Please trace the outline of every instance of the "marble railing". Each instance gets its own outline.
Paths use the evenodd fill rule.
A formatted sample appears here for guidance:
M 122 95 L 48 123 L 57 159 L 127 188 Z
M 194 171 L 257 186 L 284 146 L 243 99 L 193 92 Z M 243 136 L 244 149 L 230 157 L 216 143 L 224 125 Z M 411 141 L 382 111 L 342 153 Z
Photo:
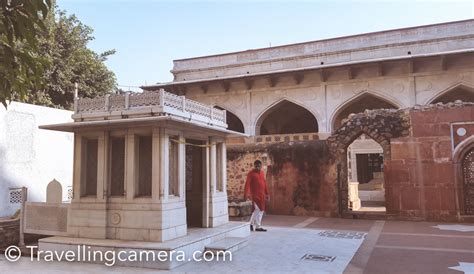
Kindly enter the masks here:
M 90 98 L 75 98 L 74 111 L 75 115 L 122 111 L 146 108 L 149 107 L 162 107 L 164 112 L 174 113 L 178 112 L 188 114 L 191 120 L 193 116 L 199 116 L 209 120 L 211 122 L 217 122 L 217 124 L 226 124 L 226 111 L 222 110 L 191 100 L 187 99 L 183 96 L 179 96 L 165 91 L 162 89 L 158 91 L 145 91 L 141 93 L 110 94 L 102 97 Z

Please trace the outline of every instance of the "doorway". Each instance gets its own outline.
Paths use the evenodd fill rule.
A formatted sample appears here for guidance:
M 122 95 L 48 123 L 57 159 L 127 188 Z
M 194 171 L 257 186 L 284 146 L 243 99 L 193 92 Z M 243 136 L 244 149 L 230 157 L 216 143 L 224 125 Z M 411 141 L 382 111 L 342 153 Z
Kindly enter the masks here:
M 202 141 L 190 139 L 186 139 L 185 158 L 185 171 L 186 207 L 187 223 L 188 227 L 203 227 L 203 221 L 204 195 L 203 191 L 204 167 L 203 163 L 205 158 L 204 142 Z
M 385 212 L 385 189 L 383 167 L 384 159 L 383 148 L 377 142 L 366 135 L 364 133 L 350 144 L 347 151 L 348 182 L 349 190 L 349 208 L 354 211 L 362 211 Z

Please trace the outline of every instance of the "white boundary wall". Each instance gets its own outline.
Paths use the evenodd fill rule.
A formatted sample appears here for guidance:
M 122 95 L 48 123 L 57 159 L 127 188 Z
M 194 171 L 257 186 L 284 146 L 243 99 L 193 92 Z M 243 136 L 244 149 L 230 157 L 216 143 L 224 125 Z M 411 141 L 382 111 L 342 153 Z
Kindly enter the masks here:
M 28 201 L 37 202 L 45 202 L 47 184 L 54 179 L 60 182 L 63 188 L 63 200 L 67 200 L 67 190 L 72 184 L 73 150 L 73 134 L 38 129 L 38 125 L 71 122 L 72 111 L 62 110 L 22 103 L 12 102 L 6 111 L 4 106 L 0 105 L 0 217 L 11 215 L 20 208 L 20 204 L 10 204 L 9 198 L 10 188 L 18 188 L 24 186 L 28 187 Z

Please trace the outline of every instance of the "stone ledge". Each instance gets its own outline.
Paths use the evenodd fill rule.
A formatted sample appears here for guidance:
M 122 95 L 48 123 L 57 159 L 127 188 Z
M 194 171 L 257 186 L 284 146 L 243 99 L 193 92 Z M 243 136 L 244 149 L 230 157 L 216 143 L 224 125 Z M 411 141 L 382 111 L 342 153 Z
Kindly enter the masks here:
M 247 201 L 242 199 L 235 199 L 237 198 L 229 200 L 228 206 L 229 212 L 229 217 L 243 217 L 248 216 L 252 214 L 252 205 L 251 201 Z

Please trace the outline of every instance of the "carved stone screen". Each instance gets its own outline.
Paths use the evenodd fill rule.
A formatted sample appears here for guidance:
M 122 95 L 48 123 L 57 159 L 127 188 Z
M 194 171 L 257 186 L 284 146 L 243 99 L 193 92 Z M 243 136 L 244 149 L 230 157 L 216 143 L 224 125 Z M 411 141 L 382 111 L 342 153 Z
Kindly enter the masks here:
M 138 147 L 138 187 L 137 196 L 151 196 L 152 186 L 152 136 L 139 136 L 138 141 L 139 142 Z
M 464 208 L 465 214 L 470 215 L 474 215 L 474 147 L 466 155 L 463 160 L 462 166 L 463 172 L 463 184 Z
M 110 173 L 109 177 L 111 181 L 110 182 L 110 196 L 124 196 L 124 182 L 125 160 L 125 137 L 112 137 L 110 141 Z
M 169 147 L 169 195 L 173 195 L 177 196 L 179 195 L 178 190 L 178 167 L 179 163 L 178 146 L 179 136 L 170 136 Z
M 82 166 L 83 166 L 83 176 L 82 185 L 83 187 L 81 192 L 83 196 L 96 196 L 97 192 L 97 182 L 98 160 L 98 139 L 86 139 L 83 143 L 84 147 L 83 148 L 83 153 L 82 157 L 85 161 Z
M 217 173 L 217 181 L 216 179 L 217 185 L 217 191 L 223 191 L 223 178 L 222 174 L 223 172 L 223 168 L 225 168 L 223 164 L 223 145 L 222 143 L 218 143 L 216 147 L 216 156 L 217 160 L 216 165 L 217 165 L 216 169 Z
M 190 145 L 187 145 L 185 149 L 185 182 L 186 192 L 192 191 L 193 181 L 193 155 L 194 147 Z M 188 139 L 187 142 L 189 142 Z
M 202 227 L 203 219 L 202 220 L 203 206 L 203 146 L 202 148 L 203 142 L 201 141 L 190 139 L 186 139 L 185 153 L 186 175 L 186 196 L 185 194 L 186 202 L 186 214 L 188 227 Z

